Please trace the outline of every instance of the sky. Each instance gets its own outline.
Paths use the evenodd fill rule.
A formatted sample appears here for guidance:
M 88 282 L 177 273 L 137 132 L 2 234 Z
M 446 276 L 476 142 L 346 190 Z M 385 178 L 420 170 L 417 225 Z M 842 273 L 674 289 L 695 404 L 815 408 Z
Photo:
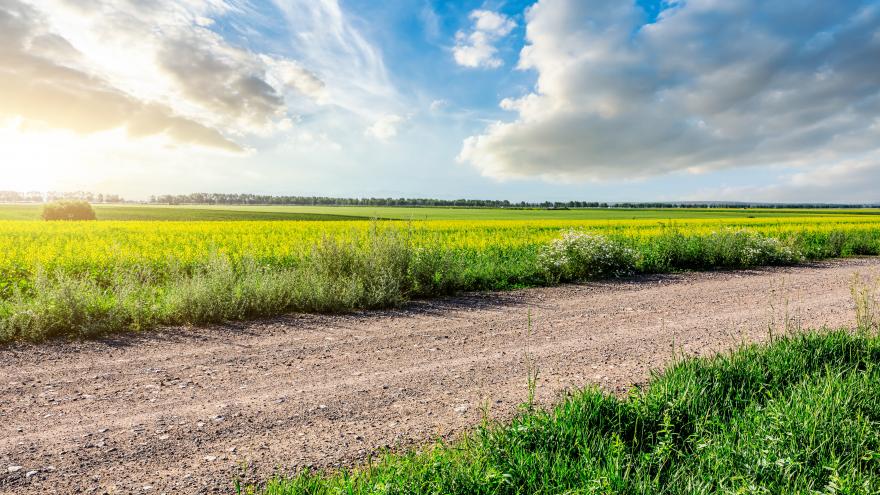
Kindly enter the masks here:
M 457 1 L 389 0 L 0 0 L 0 190 L 94 191 L 141 199 L 153 194 L 223 192 L 350 197 L 410 197 L 507 199 L 515 201 L 654 201 L 709 200 L 796 202 L 880 202 L 880 0 L 507 0 Z

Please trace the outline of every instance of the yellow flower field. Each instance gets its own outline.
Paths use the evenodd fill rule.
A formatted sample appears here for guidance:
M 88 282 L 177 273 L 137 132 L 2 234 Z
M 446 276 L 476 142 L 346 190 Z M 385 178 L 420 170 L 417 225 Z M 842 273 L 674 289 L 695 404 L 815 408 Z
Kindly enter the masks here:
M 695 269 L 738 268 L 767 264 L 782 264 L 838 256 L 880 254 L 880 215 L 805 215 L 754 218 L 573 220 L 556 218 L 541 220 L 301 221 L 120 221 L 74 222 L 0 221 L 0 340 L 40 339 L 55 335 L 93 335 L 165 324 L 197 323 L 235 319 L 293 311 L 339 311 L 396 305 L 412 297 L 429 297 L 464 290 L 501 289 L 630 274 Z
M 360 221 L 272 222 L 251 221 L 191 222 L 116 221 L 98 222 L 48 222 L 0 221 L 0 270 L 45 268 L 52 269 L 90 270 L 130 264 L 146 264 L 157 268 L 170 263 L 186 265 L 197 264 L 218 253 L 237 258 L 245 256 L 273 265 L 286 265 L 307 254 L 316 243 L 327 237 L 362 242 L 370 229 L 396 229 L 410 233 L 412 242 L 417 246 L 438 247 L 454 250 L 482 251 L 488 249 L 504 249 L 543 245 L 567 229 L 583 229 L 609 235 L 648 239 L 672 228 L 692 234 L 704 234 L 724 228 L 746 228 L 778 238 L 796 232 L 819 233 L 842 230 L 880 230 L 880 216 L 854 216 L 826 217 L 780 217 L 745 219 L 710 219 L 663 221 L 653 220 L 492 220 L 474 221 L 446 220 L 409 222 L 389 221 L 374 223 Z

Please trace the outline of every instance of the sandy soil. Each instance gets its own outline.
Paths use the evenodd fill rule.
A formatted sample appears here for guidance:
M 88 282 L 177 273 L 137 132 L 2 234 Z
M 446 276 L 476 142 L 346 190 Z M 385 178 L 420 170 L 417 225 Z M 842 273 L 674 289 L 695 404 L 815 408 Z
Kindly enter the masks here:
M 17 345 L 0 349 L 0 493 L 230 493 L 233 478 L 256 479 L 303 468 L 350 465 L 385 447 L 399 448 L 453 436 L 480 421 L 485 406 L 495 418 L 508 418 L 527 395 L 524 350 L 529 349 L 539 370 L 538 399 L 545 403 L 556 400 L 568 390 L 595 383 L 612 392 L 624 391 L 673 359 L 673 344 L 679 354 L 706 354 L 734 346 L 739 342 L 767 339 L 769 328 L 782 329 L 786 318 L 805 327 L 849 325 L 854 318 L 849 288 L 853 272 L 880 274 L 880 258 L 828 262 L 804 267 L 718 273 L 700 273 L 639 278 L 635 280 L 474 295 L 412 304 L 400 310 L 338 316 L 293 316 L 197 329 L 172 328 L 154 333 L 93 342 Z M 526 329 L 529 313 L 534 323 L 530 337 Z

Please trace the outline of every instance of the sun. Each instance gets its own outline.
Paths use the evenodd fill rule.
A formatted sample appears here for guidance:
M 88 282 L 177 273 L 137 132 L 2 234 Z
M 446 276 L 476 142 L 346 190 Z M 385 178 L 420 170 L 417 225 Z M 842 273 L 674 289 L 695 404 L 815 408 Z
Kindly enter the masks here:
M 0 126 L 0 150 L 2 150 L 2 162 L 0 162 L 0 188 L 10 190 L 45 190 L 53 170 L 53 157 L 57 144 L 54 138 L 20 130 L 20 125 L 12 125 Z
M 112 131 L 85 136 L 71 131 L 45 128 L 28 124 L 18 119 L 0 124 L 0 190 L 35 191 L 59 190 L 78 186 L 87 182 L 108 165 L 108 156 L 112 155 L 112 150 L 127 140 L 123 132 Z

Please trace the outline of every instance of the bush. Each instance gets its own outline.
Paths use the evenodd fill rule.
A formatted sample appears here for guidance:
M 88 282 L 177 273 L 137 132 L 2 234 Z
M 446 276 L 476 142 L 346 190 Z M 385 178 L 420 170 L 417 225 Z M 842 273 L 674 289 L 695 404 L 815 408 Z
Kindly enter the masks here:
M 777 265 L 790 265 L 803 261 L 804 255 L 789 242 L 743 229 L 723 229 L 706 234 L 687 234 L 675 229 L 671 229 L 651 239 L 649 243 L 641 247 L 642 256 L 638 270 L 648 273 L 658 273 L 686 269 L 725 269 Z
M 634 273 L 637 260 L 637 252 L 618 241 L 595 234 L 574 230 L 570 230 L 541 250 L 538 256 L 538 262 L 551 282 L 584 280 L 624 276 Z
M 707 256 L 708 266 L 720 268 L 743 268 L 766 265 L 788 265 L 802 261 L 802 257 L 799 252 L 775 238 L 765 236 L 755 232 L 744 230 L 723 229 L 712 233 L 704 240 L 705 250 Z
M 419 248 L 413 250 L 411 263 L 409 269 L 410 282 L 412 286 L 410 296 L 427 297 L 452 294 L 464 287 L 469 287 L 465 276 L 466 264 L 462 258 L 453 250 Z
M 91 205 L 85 201 L 59 201 L 46 204 L 43 209 L 42 216 L 43 220 L 96 220 L 96 215 Z

